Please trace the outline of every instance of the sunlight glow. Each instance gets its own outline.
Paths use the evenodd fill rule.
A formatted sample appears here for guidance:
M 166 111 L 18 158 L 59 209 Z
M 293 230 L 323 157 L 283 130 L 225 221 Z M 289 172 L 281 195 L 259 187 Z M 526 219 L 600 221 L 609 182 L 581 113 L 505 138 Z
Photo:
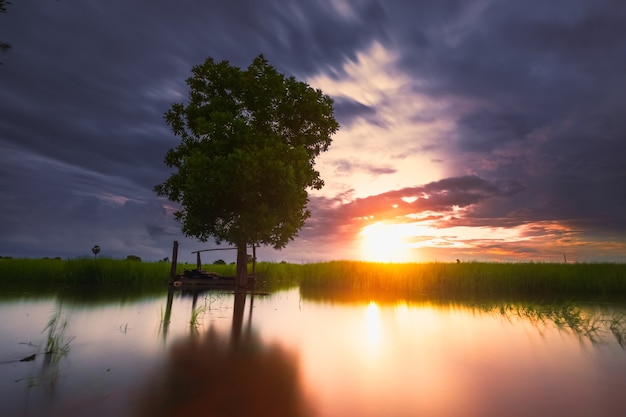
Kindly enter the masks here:
M 411 257 L 409 244 L 407 240 L 411 235 L 410 227 L 405 224 L 398 224 L 382 222 L 377 222 L 363 228 L 359 235 L 362 238 L 361 247 L 362 254 L 365 260 L 376 262 L 409 262 Z
M 445 249 L 456 249 L 460 257 L 468 257 L 476 253 L 492 255 L 498 257 L 513 256 L 511 245 L 520 247 L 536 238 L 537 234 L 544 236 L 548 230 L 558 230 L 553 227 L 536 231 L 531 230 L 525 225 L 514 227 L 461 226 L 441 227 L 441 223 L 451 220 L 446 216 L 442 216 L 431 212 L 424 212 L 419 215 L 409 215 L 392 220 L 382 220 L 364 226 L 358 235 L 359 243 L 360 258 L 366 261 L 398 263 L 407 262 L 420 262 L 434 259 L 435 251 Z M 360 219 L 368 223 L 373 220 L 369 217 L 364 217 Z M 437 219 L 427 219 L 435 215 Z
M 345 60 L 339 67 L 327 69 L 305 80 L 313 87 L 320 89 L 340 103 L 344 102 L 362 106 L 363 114 L 350 116 L 334 136 L 332 149 L 316 158 L 316 166 L 323 178 L 334 178 L 327 182 L 324 189 L 316 192 L 324 196 L 334 196 L 350 190 L 354 197 L 363 197 L 438 180 L 445 176 L 445 167 L 439 162 L 445 158 L 434 145 L 456 128 L 456 119 L 445 116 L 449 101 L 436 99 L 418 92 L 414 87 L 414 80 L 405 73 L 398 64 L 399 54 L 395 49 L 380 42 L 374 42 L 357 53 L 354 58 Z M 345 12 L 346 0 L 333 0 L 334 6 Z M 438 116 L 425 118 L 416 121 L 416 114 Z M 381 173 L 380 168 L 388 170 Z M 421 167 L 416 172 L 415 166 Z

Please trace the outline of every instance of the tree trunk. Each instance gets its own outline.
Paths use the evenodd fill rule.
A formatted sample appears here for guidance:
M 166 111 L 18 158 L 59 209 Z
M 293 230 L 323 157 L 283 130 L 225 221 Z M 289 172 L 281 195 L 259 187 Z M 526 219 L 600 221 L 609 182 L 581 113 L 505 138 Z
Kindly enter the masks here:
M 170 281 L 174 281 L 176 274 L 177 265 L 178 245 L 178 241 L 174 241 L 173 244 L 173 248 L 171 265 L 170 274 Z
M 246 243 L 237 245 L 237 252 L 236 275 L 236 283 L 237 287 L 242 288 L 246 288 L 248 283 L 247 262 L 247 252 Z

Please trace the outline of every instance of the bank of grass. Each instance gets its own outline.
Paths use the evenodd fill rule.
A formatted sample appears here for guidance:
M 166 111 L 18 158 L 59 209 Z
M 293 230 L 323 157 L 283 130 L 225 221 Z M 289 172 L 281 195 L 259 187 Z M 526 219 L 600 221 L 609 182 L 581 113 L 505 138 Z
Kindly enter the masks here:
M 163 286 L 167 281 L 169 273 L 170 264 L 157 262 L 142 262 L 126 260 L 102 259 L 73 259 L 69 260 L 51 259 L 5 259 L 0 259 L 0 286 L 23 286 L 36 285 L 42 288 L 54 289 L 79 286 L 100 286 L 105 285 L 135 287 Z
M 389 291 L 416 294 L 449 294 L 522 295 L 526 294 L 567 295 L 626 295 L 626 264 L 606 263 L 488 263 L 479 262 L 455 263 L 381 263 L 350 261 L 334 261 L 321 263 L 299 264 L 261 262 L 256 265 L 257 282 L 260 287 L 271 290 L 300 286 L 303 291 L 315 290 L 362 291 Z M 167 284 L 171 265 L 166 262 L 147 262 L 106 259 L 2 259 L 0 261 L 0 287 L 12 286 L 35 285 L 42 289 L 55 289 L 69 287 L 113 286 L 142 289 L 163 287 Z M 216 272 L 225 276 L 234 276 L 235 264 L 212 265 L 203 265 L 203 269 Z M 195 264 L 178 264 L 177 273 L 182 273 L 184 269 L 195 269 Z
M 120 288 L 133 290 L 160 289 L 166 288 L 169 278 L 171 264 L 167 262 L 146 262 L 127 260 L 81 258 L 68 260 L 52 259 L 0 258 L 0 288 L 44 292 L 70 288 L 74 289 L 89 288 L 92 292 L 96 287 L 100 292 Z M 260 288 L 271 290 L 277 290 L 298 285 L 301 276 L 297 274 L 300 266 L 291 264 L 258 263 L 256 271 Z M 202 269 L 214 272 L 224 276 L 235 276 L 236 268 L 235 264 L 203 264 Z M 180 263 L 177 267 L 177 274 L 181 274 L 186 270 L 196 269 L 196 264 Z
M 344 261 L 338 261 L 303 265 L 300 286 L 304 291 L 317 289 L 371 291 L 396 291 L 408 293 L 462 294 L 541 295 L 596 295 L 601 296 L 622 295 L 626 296 L 626 264 L 608 263 L 491 263 L 478 262 L 458 263 L 417 263 L 395 264 Z

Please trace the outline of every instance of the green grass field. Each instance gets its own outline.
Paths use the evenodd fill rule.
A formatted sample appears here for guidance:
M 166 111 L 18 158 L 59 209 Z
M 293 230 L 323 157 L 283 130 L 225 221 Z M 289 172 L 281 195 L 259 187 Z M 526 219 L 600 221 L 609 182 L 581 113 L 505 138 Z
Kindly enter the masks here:
M 572 263 L 566 264 L 544 263 L 483 263 L 479 262 L 459 263 L 413 263 L 397 264 L 340 261 L 305 265 L 300 286 L 304 289 L 368 290 L 385 290 L 415 293 L 484 294 L 582 294 L 604 295 L 626 294 L 626 264 L 602 263 Z
M 298 286 L 305 291 L 324 290 L 347 291 L 390 291 L 406 293 L 536 295 L 626 295 L 626 264 L 606 263 L 488 263 L 475 262 L 463 263 L 402 263 L 394 264 L 348 261 L 334 261 L 307 264 L 270 263 L 266 262 L 258 263 L 256 269 L 259 286 L 270 289 Z M 171 264 L 163 262 L 146 262 L 106 259 L 78 259 L 70 260 L 1 258 L 0 263 L 0 287 L 31 286 L 50 289 L 83 286 L 122 286 L 128 288 L 159 288 L 167 284 Z M 212 265 L 203 265 L 203 269 L 213 271 L 226 276 L 235 275 L 235 265 Z M 194 269 L 195 265 L 179 264 L 176 272 L 181 273 L 185 269 Z

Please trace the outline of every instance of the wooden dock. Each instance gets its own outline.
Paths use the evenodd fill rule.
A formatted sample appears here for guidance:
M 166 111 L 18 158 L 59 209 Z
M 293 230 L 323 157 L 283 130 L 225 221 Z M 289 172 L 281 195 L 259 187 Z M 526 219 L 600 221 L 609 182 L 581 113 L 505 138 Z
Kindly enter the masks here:
M 182 274 L 174 276 L 170 281 L 170 285 L 175 287 L 214 288 L 236 288 L 236 281 L 235 277 L 220 275 L 214 272 L 195 269 L 193 270 L 187 270 Z M 253 275 L 248 275 L 248 288 L 254 285 L 256 281 L 256 277 Z
M 223 276 L 214 272 L 202 270 L 201 265 L 200 252 L 216 250 L 225 250 L 234 248 L 227 248 L 211 249 L 192 252 L 197 254 L 197 268 L 192 270 L 185 270 L 183 274 L 176 274 L 178 251 L 178 242 L 174 240 L 173 245 L 172 262 L 170 272 L 170 278 L 169 282 L 170 286 L 192 288 L 236 288 L 236 277 L 227 276 Z M 253 287 L 256 281 L 255 264 L 253 260 L 253 273 L 248 275 L 247 281 L 248 283 L 247 288 Z

